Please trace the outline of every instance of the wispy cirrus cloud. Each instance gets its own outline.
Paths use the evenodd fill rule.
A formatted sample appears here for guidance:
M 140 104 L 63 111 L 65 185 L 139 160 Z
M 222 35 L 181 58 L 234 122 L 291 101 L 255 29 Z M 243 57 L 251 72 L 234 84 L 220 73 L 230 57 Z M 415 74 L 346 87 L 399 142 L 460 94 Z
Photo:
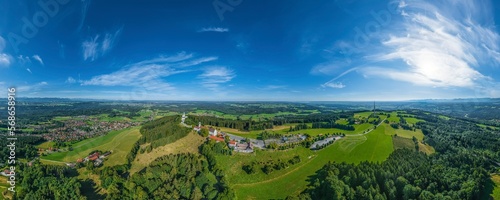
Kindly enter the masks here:
M 42 59 L 39 55 L 33 55 L 32 58 L 39 62 L 41 65 L 44 65 L 44 63 Z
M 268 85 L 263 88 L 265 90 L 274 90 L 287 88 L 289 86 L 283 85 Z
M 215 57 L 205 57 L 194 59 L 192 54 L 186 54 L 184 51 L 175 55 L 169 56 L 161 56 L 151 59 L 142 61 L 124 66 L 122 69 L 108 74 L 99 75 L 94 77 L 89 80 L 81 81 L 81 85 L 112 86 L 128 86 L 138 88 L 143 88 L 144 90 L 159 91 L 170 90 L 175 89 L 172 85 L 164 80 L 165 77 L 190 71 L 187 67 L 193 66 L 218 59 Z
M 8 54 L 3 52 L 3 51 L 5 47 L 5 43 L 6 45 L 4 38 L 0 36 L 0 67 L 9 67 L 12 62 L 12 56 Z
M 339 82 L 328 82 L 326 83 L 325 83 L 320 86 L 325 87 L 340 89 L 346 87 L 343 83 Z
M 203 28 L 197 31 L 200 32 L 220 32 L 218 33 L 228 32 L 229 30 L 228 28 L 216 27 L 209 27 L 207 28 Z
M 432 1 L 408 0 L 399 2 L 398 10 L 399 14 L 391 17 L 391 27 L 383 29 L 369 38 L 371 42 L 362 48 L 356 47 L 356 42 L 337 41 L 332 49 L 325 49 L 326 52 L 338 55 L 329 61 L 315 66 L 311 69 L 311 74 L 337 75 L 338 76 L 320 86 L 325 87 L 341 88 L 346 86 L 336 80 L 354 70 L 366 77 L 373 76 L 411 83 L 418 86 L 446 88 L 452 87 L 473 89 L 482 88 L 488 82 L 496 82 L 492 78 L 482 73 L 483 66 L 498 66 L 500 62 L 500 37 L 495 28 L 492 6 L 488 6 L 488 2 L 462 1 L 447 0 L 441 1 Z
M 82 47 L 83 57 L 84 60 L 88 60 L 93 61 L 104 55 L 112 49 L 121 33 L 123 28 L 121 28 L 112 33 L 107 33 L 103 35 L 99 35 L 99 34 L 84 41 L 81 46 Z
M 202 80 L 202 86 L 211 90 L 215 91 L 219 91 L 221 85 L 230 81 L 236 76 L 235 72 L 227 67 L 223 66 L 212 66 L 204 69 L 204 72 L 197 77 Z
M 434 2 L 420 1 L 411 1 L 402 3 L 405 20 L 399 26 L 404 27 L 404 31 L 388 33 L 390 38 L 381 42 L 380 54 L 368 55 L 367 59 L 376 62 L 404 61 L 405 65 L 392 69 L 373 67 L 366 68 L 362 70 L 365 74 L 381 76 L 400 81 L 410 82 L 417 85 L 425 85 L 437 87 L 465 87 L 472 88 L 482 81 L 492 79 L 478 72 L 481 64 L 494 63 L 500 63 L 500 37 L 492 25 L 480 20 L 485 16 L 492 17 L 490 8 L 486 8 L 469 2 L 453 1 L 444 1 L 451 6 L 438 5 Z
M 72 84 L 77 82 L 73 77 L 70 76 L 66 79 L 65 83 L 67 83 Z

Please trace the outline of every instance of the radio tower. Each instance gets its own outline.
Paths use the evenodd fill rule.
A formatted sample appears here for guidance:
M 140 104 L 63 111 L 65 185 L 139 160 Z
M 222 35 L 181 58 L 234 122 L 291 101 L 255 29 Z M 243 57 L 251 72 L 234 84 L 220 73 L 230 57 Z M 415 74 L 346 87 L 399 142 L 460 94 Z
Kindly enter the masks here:
M 375 108 L 376 110 L 375 104 L 375 100 L 373 103 L 373 115 L 375 118 Z

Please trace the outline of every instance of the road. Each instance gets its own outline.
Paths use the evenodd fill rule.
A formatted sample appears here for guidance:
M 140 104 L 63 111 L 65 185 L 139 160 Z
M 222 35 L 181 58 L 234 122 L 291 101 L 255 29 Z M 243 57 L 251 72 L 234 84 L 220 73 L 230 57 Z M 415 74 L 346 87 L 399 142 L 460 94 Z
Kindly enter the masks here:
M 355 134 L 346 134 L 346 136 L 359 136 L 367 134 L 376 129 L 371 129 L 365 133 Z M 381 121 L 377 126 L 376 124 L 376 127 L 380 126 L 387 118 L 387 117 L 382 120 Z

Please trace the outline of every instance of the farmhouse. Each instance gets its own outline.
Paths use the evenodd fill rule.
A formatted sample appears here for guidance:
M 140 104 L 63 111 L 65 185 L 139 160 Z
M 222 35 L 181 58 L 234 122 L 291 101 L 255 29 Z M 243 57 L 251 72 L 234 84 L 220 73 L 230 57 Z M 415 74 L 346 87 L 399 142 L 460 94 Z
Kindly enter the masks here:
M 235 150 L 235 151 L 240 152 L 249 153 L 253 152 L 253 144 L 251 142 L 247 142 L 245 143 L 237 144 Z
M 211 135 L 210 134 L 209 139 L 215 140 L 217 142 L 224 142 L 224 138 L 223 137 L 219 137 Z

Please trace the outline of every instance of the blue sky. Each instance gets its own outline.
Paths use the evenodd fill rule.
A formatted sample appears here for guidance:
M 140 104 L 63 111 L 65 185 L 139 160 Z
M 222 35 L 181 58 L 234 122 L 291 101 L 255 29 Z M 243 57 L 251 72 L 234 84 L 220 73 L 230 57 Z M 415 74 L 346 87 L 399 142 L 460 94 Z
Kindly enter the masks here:
M 487 0 L 469 1 L 448 0 L 422 1 L 335 0 L 311 2 L 307 1 L 222 0 L 206 1 L 181 0 L 159 1 L 106 1 L 74 0 L 12 1 L 1 0 L 0 19 L 0 88 L 17 87 L 19 97 L 57 97 L 129 100 L 271 100 L 299 101 L 320 100 L 340 101 L 349 100 L 359 101 L 491 97 L 500 97 L 500 28 L 496 25 L 500 20 L 500 2 Z M 6 97 L 7 91 L 2 89 L 1 97 Z

